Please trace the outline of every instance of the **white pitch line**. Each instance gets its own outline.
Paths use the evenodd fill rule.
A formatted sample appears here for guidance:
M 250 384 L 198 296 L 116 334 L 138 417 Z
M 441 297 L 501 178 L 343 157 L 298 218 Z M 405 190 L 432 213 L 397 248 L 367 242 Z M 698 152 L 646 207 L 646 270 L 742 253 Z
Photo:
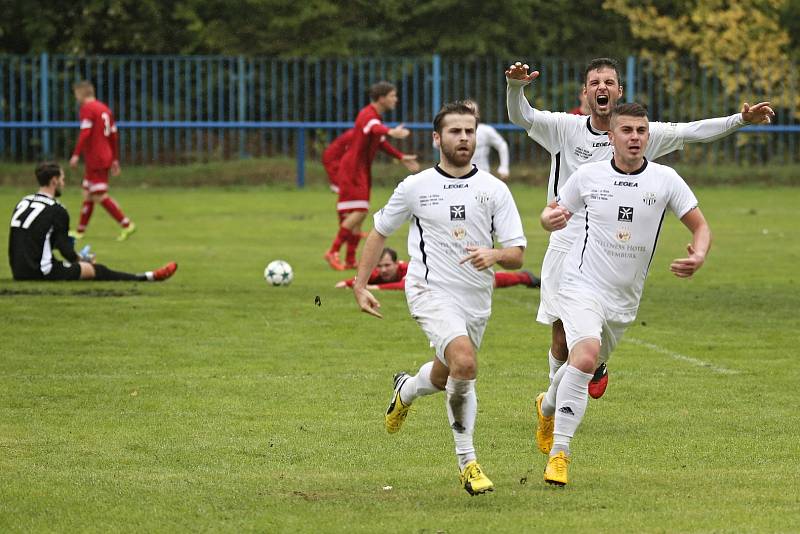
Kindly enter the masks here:
M 666 355 L 676 360 L 681 361 L 700 367 L 705 368 L 720 374 L 738 374 L 739 371 L 716 365 L 706 361 L 674 352 L 660 346 L 634 338 L 627 338 L 627 341 L 639 346 L 644 347 L 658 353 Z

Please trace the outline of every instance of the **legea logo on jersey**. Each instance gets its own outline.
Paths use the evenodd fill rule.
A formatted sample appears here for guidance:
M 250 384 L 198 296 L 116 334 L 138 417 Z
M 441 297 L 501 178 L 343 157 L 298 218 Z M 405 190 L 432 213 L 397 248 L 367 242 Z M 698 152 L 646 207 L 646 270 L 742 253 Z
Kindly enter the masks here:
M 450 220 L 465 220 L 465 205 L 450 205 Z
M 633 212 L 634 208 L 626 206 L 618 206 L 618 221 L 625 222 L 632 222 L 633 218 Z
M 643 197 L 643 200 L 644 204 L 648 206 L 652 206 L 656 201 L 656 194 L 652 192 L 646 192 Z

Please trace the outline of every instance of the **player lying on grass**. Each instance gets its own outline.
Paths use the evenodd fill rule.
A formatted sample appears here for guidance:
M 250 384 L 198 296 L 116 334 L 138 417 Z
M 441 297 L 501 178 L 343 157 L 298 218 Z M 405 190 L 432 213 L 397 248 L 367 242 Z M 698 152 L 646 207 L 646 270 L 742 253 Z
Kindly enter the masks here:
M 366 288 L 370 290 L 403 290 L 405 286 L 405 278 L 408 268 L 408 263 L 397 259 L 398 255 L 393 248 L 385 247 L 377 265 L 370 275 Z M 539 287 L 539 278 L 528 271 L 503 271 L 494 273 L 494 287 L 498 288 L 522 285 L 533 288 Z M 339 288 L 353 287 L 356 278 L 351 278 L 337 283 L 334 287 Z
M 564 486 L 568 481 L 567 471 L 570 460 L 570 442 L 583 418 L 588 404 L 588 385 L 599 363 L 607 361 L 626 330 L 634 321 L 666 211 L 672 211 L 692 233 L 692 243 L 687 246 L 688 257 L 674 260 L 669 269 L 680 278 L 690 278 L 703 264 L 711 244 L 711 233 L 694 194 L 681 177 L 671 168 L 648 161 L 645 156 L 650 135 L 646 110 L 638 104 L 625 104 L 614 107 L 608 135 L 615 154 L 611 160 L 589 163 L 580 166 L 557 196 L 541 213 L 541 224 L 549 232 L 561 231 L 578 210 L 585 211 L 583 228 L 566 255 L 557 296 L 557 317 L 563 322 L 569 354 L 567 363 L 558 369 L 546 393 L 539 394 L 536 400 L 537 418 L 536 442 L 540 450 L 549 455 L 544 476 L 545 482 Z
M 389 434 L 399 431 L 411 405 L 418 398 L 445 391 L 447 415 L 454 440 L 462 487 L 473 496 L 495 488 L 478 463 L 473 439 L 478 403 L 476 394 L 477 354 L 490 315 L 493 284 L 492 265 L 498 264 L 507 269 L 519 269 L 522 264 L 526 242 L 519 213 L 510 191 L 502 181 L 472 165 L 478 117 L 474 109 L 463 101 L 444 105 L 434 119 L 433 138 L 440 150 L 440 164 L 407 178 L 399 184 L 386 205 L 374 215 L 374 228 L 367 238 L 353 291 L 356 300 L 362 311 L 381 318 L 378 301 L 366 287 L 370 274 L 380 258 L 388 236 L 410 221 L 408 243 L 409 264 L 405 289 L 409 310 L 435 349 L 435 357 L 421 367 L 415 376 L 400 371 L 394 377 L 394 391 L 384 419 Z
M 583 90 L 590 110 L 590 117 L 539 110 L 531 107 L 522 89 L 538 77 L 539 71 L 528 72 L 529 66 L 517 61 L 506 70 L 507 86 L 507 106 L 510 120 L 527 131 L 529 136 L 548 151 L 552 157 L 546 201 L 551 201 L 569 181 L 571 175 L 583 164 L 598 161 L 608 161 L 612 155 L 612 148 L 607 135 L 612 110 L 623 94 L 617 62 L 610 58 L 597 58 L 590 61 L 585 70 Z M 728 116 L 682 123 L 650 122 L 650 140 L 645 156 L 651 160 L 681 149 L 688 143 L 708 143 L 729 135 L 748 124 L 768 124 L 775 115 L 768 102 L 762 102 L 752 106 L 744 102 L 740 113 Z M 564 258 L 585 224 L 583 211 L 579 210 L 562 231 L 552 232 L 540 273 L 542 281 L 537 321 L 551 326 L 552 339 L 548 357 L 551 380 L 557 370 L 567 359 L 567 348 L 563 326 L 556 314 L 556 298 Z M 608 376 L 604 363 L 596 371 L 589 390 L 593 398 L 601 398 L 606 388 Z
M 26 196 L 16 204 L 11 218 L 9 240 L 9 260 L 14 280 L 48 280 L 149 281 L 161 281 L 173 276 L 178 265 L 173 262 L 153 271 L 137 274 L 114 271 L 88 257 L 82 258 L 75 252 L 72 239 L 68 236 L 69 222 L 68 212 L 57 200 L 65 186 L 64 172 L 57 163 L 45 162 L 36 167 L 35 174 L 40 187 L 36 193 Z M 56 249 L 66 261 L 61 261 L 52 256 Z

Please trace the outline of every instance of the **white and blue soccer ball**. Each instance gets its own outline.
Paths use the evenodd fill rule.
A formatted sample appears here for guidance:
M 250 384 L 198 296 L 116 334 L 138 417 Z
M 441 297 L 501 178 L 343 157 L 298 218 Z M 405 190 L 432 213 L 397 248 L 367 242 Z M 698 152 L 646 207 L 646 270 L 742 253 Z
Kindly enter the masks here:
M 287 286 L 293 281 L 293 269 L 288 262 L 281 260 L 275 260 L 268 264 L 264 271 L 264 277 L 268 284 L 275 286 Z

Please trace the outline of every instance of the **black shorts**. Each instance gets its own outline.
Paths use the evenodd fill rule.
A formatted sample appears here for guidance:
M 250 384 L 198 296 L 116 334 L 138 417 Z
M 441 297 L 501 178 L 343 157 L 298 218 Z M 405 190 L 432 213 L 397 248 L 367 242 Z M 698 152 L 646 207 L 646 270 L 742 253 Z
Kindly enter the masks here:
M 53 261 L 51 270 L 48 274 L 43 276 L 43 279 L 49 281 L 64 281 L 79 280 L 81 272 L 80 264 L 77 262 L 70 264 L 59 261 Z

